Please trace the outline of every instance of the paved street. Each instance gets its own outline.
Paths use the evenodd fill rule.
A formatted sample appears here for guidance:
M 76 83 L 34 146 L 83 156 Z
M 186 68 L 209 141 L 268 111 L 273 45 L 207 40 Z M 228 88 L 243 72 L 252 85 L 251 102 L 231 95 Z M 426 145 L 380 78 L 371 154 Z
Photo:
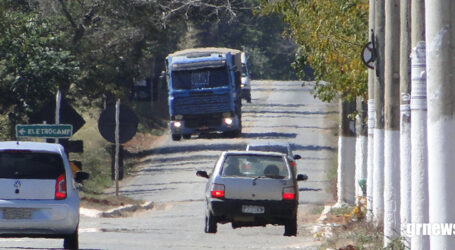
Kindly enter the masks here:
M 327 178 L 327 168 L 336 164 L 336 137 L 337 105 L 324 103 L 314 99 L 310 92 L 311 86 L 302 87 L 301 82 L 277 81 L 253 81 L 252 92 L 252 103 L 243 103 L 243 132 L 241 138 L 230 139 L 215 135 L 195 137 L 189 140 L 174 142 L 168 137 L 163 144 L 157 148 L 144 151 L 140 163 L 129 178 L 120 183 L 120 193 L 133 198 L 154 202 L 154 208 L 127 218 L 81 218 L 79 240 L 81 249 L 282 249 L 286 248 L 299 249 L 315 249 L 317 245 L 309 232 L 311 225 L 304 219 L 315 208 L 331 202 L 333 198 Z M 283 237 L 284 226 L 274 226 L 232 229 L 231 224 L 219 225 L 217 234 L 204 234 L 204 202 L 203 198 L 206 179 L 195 176 L 196 169 L 210 171 L 222 150 L 243 150 L 247 143 L 259 139 L 264 140 L 285 140 L 293 145 L 294 153 L 302 155 L 302 159 L 297 161 L 298 172 L 309 175 L 309 181 L 299 182 L 300 196 L 298 231 L 297 237 Z M 64 240 L 42 239 L 0 239 L 0 249 L 38 249 L 61 248 Z

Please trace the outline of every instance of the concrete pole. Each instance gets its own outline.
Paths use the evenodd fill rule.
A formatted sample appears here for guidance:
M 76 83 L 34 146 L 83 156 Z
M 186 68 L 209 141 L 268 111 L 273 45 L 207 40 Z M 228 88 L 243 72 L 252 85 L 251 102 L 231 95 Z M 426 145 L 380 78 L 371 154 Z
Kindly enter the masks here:
M 375 113 L 374 90 L 374 80 L 375 74 L 374 70 L 370 69 L 368 71 L 368 145 L 367 168 L 367 211 L 366 218 L 368 222 L 373 222 L 373 184 L 374 154 L 374 131 Z M 369 0 L 369 37 L 371 38 L 373 34 L 374 27 L 375 11 L 374 5 L 374 0 Z
M 385 0 L 375 0 L 375 40 L 376 52 L 375 71 L 376 71 L 374 83 L 375 87 L 374 91 L 375 111 L 374 145 L 374 159 L 373 182 L 373 211 L 374 221 L 377 226 L 383 226 L 384 206 L 384 53 L 385 19 Z
M 411 210 L 412 223 L 428 223 L 428 171 L 427 148 L 427 112 L 426 89 L 426 77 L 425 34 L 425 11 L 424 0 L 414 0 L 411 5 L 411 31 L 411 45 L 412 49 L 411 58 L 411 85 L 411 114 L 412 118 L 411 123 L 411 167 L 412 165 L 411 179 L 412 187 L 411 200 L 412 212 Z M 424 235 L 413 235 L 411 238 L 411 245 L 412 249 L 429 249 L 429 237 Z
M 411 149 L 410 104 L 411 89 L 410 78 L 410 58 L 411 32 L 410 27 L 411 23 L 410 14 L 410 1 L 402 1 L 400 4 L 400 91 L 401 95 L 400 110 L 400 205 L 401 235 L 403 238 L 403 242 L 409 249 L 409 237 L 403 229 L 405 225 L 411 222 Z
M 338 150 L 338 162 L 337 195 L 338 198 L 336 206 L 341 206 L 344 204 L 348 204 L 353 205 L 355 201 L 355 158 L 352 152 L 355 152 L 355 144 L 356 140 L 355 135 L 355 122 L 347 116 L 355 111 L 355 102 L 352 102 L 340 100 L 340 120 Z
M 429 223 L 455 223 L 455 191 L 453 190 L 455 171 L 454 165 L 455 161 L 455 107 L 454 103 L 455 93 L 455 62 L 455 55 L 454 51 L 455 37 L 454 27 L 455 23 L 455 2 L 451 0 L 426 1 L 425 9 L 426 13 L 426 38 L 427 46 L 426 55 L 427 63 L 428 123 L 428 158 L 429 180 L 428 184 L 429 190 Z M 455 239 L 454 235 L 442 236 L 432 235 L 430 241 L 431 249 L 455 249 Z
M 400 106 L 400 84 L 399 79 L 400 67 L 400 26 L 398 25 L 400 22 L 400 0 L 386 0 L 385 9 L 385 74 L 384 79 L 385 85 L 384 108 L 385 123 L 384 168 L 384 245 L 386 246 L 393 240 L 400 236 L 400 150 L 400 134 L 399 127 L 400 118 L 399 114 Z
M 359 183 L 366 181 L 367 177 L 367 147 L 368 145 L 367 128 L 366 120 L 367 116 L 367 105 L 362 97 L 358 97 L 356 101 L 357 101 L 356 107 L 358 114 L 356 117 L 356 129 L 357 135 L 356 142 L 355 165 L 355 177 L 356 175 L 355 183 L 356 197 L 362 197 L 365 195 Z

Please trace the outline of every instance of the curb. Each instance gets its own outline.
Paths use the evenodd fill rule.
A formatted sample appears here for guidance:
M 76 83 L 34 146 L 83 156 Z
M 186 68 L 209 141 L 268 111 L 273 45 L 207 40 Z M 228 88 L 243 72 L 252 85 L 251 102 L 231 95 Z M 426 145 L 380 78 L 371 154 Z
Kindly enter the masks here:
M 154 207 L 154 203 L 149 201 L 142 204 L 127 205 L 105 211 L 94 209 L 85 208 L 81 207 L 80 210 L 80 215 L 87 217 L 89 217 L 96 218 L 94 217 L 108 218 L 121 217 L 125 215 L 126 214 L 135 212 L 141 210 L 146 210 L 150 209 Z

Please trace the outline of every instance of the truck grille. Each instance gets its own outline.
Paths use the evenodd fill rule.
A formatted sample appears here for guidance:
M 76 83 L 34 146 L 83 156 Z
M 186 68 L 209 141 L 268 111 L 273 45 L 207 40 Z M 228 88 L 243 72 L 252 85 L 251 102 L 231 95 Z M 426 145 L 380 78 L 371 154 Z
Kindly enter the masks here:
M 186 115 L 189 114 L 203 114 L 225 112 L 230 112 L 229 97 L 229 93 L 219 95 L 215 94 L 208 95 L 203 93 L 202 95 L 193 94 L 190 96 L 179 97 L 175 97 L 173 101 L 174 114 Z

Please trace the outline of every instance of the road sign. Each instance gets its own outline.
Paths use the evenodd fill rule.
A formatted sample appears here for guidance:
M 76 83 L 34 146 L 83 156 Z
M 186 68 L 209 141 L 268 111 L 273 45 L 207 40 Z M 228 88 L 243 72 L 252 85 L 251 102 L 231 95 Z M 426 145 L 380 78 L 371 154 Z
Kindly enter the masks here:
M 375 51 L 374 44 L 371 42 L 369 42 L 363 47 L 361 57 L 362 55 L 362 60 L 363 62 L 368 68 L 373 69 L 374 69 L 375 55 Z
M 119 139 L 120 143 L 124 143 L 128 141 L 136 134 L 138 123 L 138 119 L 135 113 L 128 106 L 124 105 L 120 105 L 119 129 L 120 137 Z M 100 133 L 104 138 L 110 142 L 115 143 L 115 105 L 109 105 L 100 115 L 98 122 L 98 128 Z
M 68 103 L 64 97 L 61 101 L 60 113 L 60 117 L 59 124 L 71 124 L 73 127 L 73 133 L 75 133 L 86 123 L 82 116 L 78 114 L 76 110 Z M 47 124 L 55 124 L 55 100 L 51 100 L 43 106 L 41 110 L 31 115 L 29 122 L 33 124 L 43 124 L 44 122 Z
M 50 138 L 71 138 L 73 131 L 73 126 L 70 124 L 17 124 L 16 127 L 16 137 L 29 137 Z

